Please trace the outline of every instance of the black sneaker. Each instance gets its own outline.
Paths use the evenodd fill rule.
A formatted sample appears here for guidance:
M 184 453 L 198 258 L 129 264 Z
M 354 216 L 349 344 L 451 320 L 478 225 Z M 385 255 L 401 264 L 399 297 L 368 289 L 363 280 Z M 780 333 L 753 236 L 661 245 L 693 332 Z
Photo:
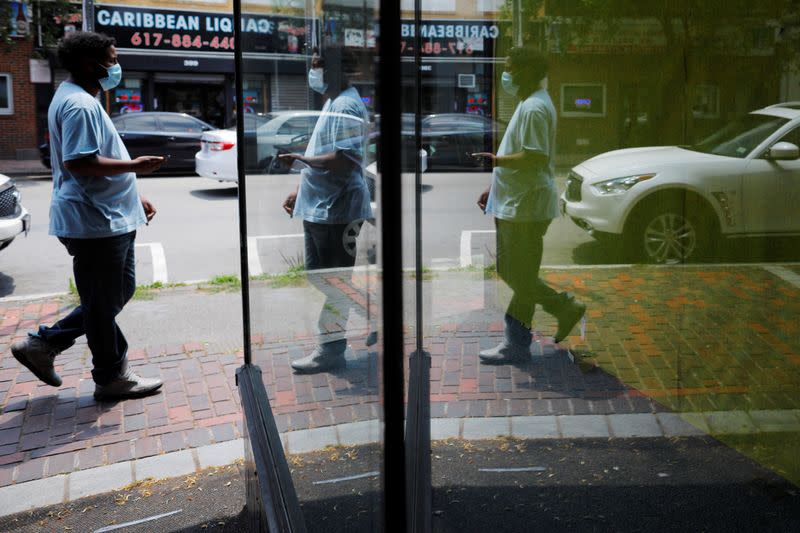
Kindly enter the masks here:
M 556 344 L 562 342 L 570 333 L 574 327 L 581 319 L 585 314 L 587 309 L 586 305 L 576 300 L 571 296 L 567 304 L 557 317 L 558 321 L 558 329 L 554 339 Z
M 95 400 L 100 401 L 109 401 L 143 397 L 154 393 L 160 389 L 163 383 L 160 379 L 154 378 L 144 378 L 137 375 L 128 367 L 115 379 L 110 383 L 103 385 L 96 384 L 94 395 Z
M 498 365 L 524 363 L 529 361 L 531 357 L 530 348 L 511 344 L 503 340 L 500 344 L 493 348 L 481 351 L 479 355 L 481 363 L 489 365 Z
M 292 362 L 291 367 L 299 374 L 309 374 L 325 372 L 345 367 L 346 361 L 343 353 L 323 353 L 319 348 L 315 348 L 313 352 L 308 356 L 302 358 Z
M 43 382 L 54 387 L 59 387 L 62 383 L 60 376 L 54 371 L 54 359 L 62 350 L 55 347 L 39 337 L 29 336 L 27 338 L 11 345 L 10 349 L 15 359 L 27 368 L 39 379 Z

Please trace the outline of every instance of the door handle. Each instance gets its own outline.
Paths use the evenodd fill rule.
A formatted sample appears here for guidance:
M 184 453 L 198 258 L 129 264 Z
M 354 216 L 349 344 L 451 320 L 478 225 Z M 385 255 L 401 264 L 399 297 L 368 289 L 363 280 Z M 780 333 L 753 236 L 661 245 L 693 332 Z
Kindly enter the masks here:
M 169 137 L 168 136 L 168 140 L 170 141 L 174 141 L 177 139 L 173 136 Z

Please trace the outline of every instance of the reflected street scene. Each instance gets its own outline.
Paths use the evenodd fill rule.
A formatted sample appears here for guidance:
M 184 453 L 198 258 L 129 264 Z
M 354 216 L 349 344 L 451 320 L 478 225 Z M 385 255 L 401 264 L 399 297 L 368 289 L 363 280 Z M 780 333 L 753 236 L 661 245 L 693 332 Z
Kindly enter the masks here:
M 126 309 L 115 311 L 130 343 L 119 359 L 164 389 L 150 396 L 111 403 L 92 379 L 90 346 L 81 339 L 63 350 L 38 337 L 92 292 L 72 284 L 73 261 L 45 228 L 52 190 L 51 175 L 0 182 L 0 252 L 6 261 L 0 281 L 0 530 L 145 528 L 149 519 L 167 531 L 461 532 L 466 531 L 800 531 L 800 4 L 796 0 L 641 2 L 630 0 L 321 0 L 312 2 L 249 0 L 117 0 L 79 12 L 113 40 L 114 65 L 83 68 L 93 107 L 118 152 L 157 158 L 159 176 L 125 178 L 155 202 L 126 265 Z M 20 70 L 0 68 L 0 124 L 29 112 L 47 127 L 46 106 L 10 109 L 8 97 L 58 86 L 69 75 L 58 63 L 57 46 L 74 27 L 37 52 L 47 59 L 52 81 L 6 91 Z M 54 118 L 33 155 L 60 174 L 64 136 Z M 92 187 L 114 184 L 114 176 L 96 170 Z M 92 210 L 91 194 L 75 189 L 82 209 Z M 108 155 L 89 146 L 76 160 Z M 33 47 L 21 69 L 34 73 Z

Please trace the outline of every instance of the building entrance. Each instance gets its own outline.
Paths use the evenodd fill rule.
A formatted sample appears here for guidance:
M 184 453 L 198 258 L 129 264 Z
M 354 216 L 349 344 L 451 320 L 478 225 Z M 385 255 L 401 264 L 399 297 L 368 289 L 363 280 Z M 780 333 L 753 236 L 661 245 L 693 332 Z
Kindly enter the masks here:
M 221 128 L 226 126 L 225 88 L 223 79 L 218 83 L 162 82 L 157 81 L 155 88 L 156 101 L 156 110 L 185 113 L 198 118 L 214 126 Z

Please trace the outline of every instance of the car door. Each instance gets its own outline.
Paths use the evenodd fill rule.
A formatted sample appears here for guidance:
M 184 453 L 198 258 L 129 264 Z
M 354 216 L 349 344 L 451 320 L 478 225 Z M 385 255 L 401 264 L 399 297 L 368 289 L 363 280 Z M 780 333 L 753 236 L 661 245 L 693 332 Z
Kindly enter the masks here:
M 164 152 L 164 137 L 157 132 L 158 126 L 154 115 L 149 114 L 130 114 L 115 118 L 114 123 L 132 159 L 145 155 L 162 155 Z
M 773 161 L 764 155 L 749 161 L 743 177 L 742 188 L 742 213 L 745 229 L 749 233 L 800 233 L 800 217 L 796 217 L 797 207 L 800 203 L 800 159 L 777 161 Z M 797 127 L 783 136 L 779 141 L 789 142 L 800 147 L 800 127 Z
M 463 164 L 462 158 L 460 152 L 461 147 L 459 140 L 461 133 L 457 129 L 457 125 L 451 122 L 436 121 L 432 121 L 427 124 L 423 123 L 423 130 L 425 137 L 429 142 L 429 167 L 432 171 L 443 170 L 451 170 L 460 168 Z
M 158 116 L 161 132 L 165 137 L 164 145 L 165 153 L 156 155 L 170 155 L 169 170 L 188 169 L 193 169 L 195 164 L 195 155 L 200 148 L 200 140 L 203 132 L 211 128 L 211 127 L 192 117 L 176 114 L 163 113 Z

